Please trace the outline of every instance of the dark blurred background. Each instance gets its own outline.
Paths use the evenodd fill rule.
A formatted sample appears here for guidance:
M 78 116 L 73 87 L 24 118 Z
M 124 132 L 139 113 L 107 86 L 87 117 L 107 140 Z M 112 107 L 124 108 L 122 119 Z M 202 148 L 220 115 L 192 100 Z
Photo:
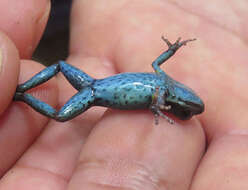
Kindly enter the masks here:
M 51 11 L 49 20 L 43 36 L 38 46 L 33 54 L 33 59 L 40 62 L 45 65 L 49 65 L 59 60 L 64 60 L 68 55 L 69 33 L 69 23 L 70 11 L 72 0 L 52 0 L 51 3 Z

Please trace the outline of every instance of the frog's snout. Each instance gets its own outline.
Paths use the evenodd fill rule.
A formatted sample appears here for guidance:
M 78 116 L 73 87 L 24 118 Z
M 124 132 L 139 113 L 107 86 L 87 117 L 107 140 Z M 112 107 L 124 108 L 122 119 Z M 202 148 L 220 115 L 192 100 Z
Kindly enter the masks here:
M 192 114 L 193 115 L 201 114 L 204 110 L 205 108 L 205 106 L 203 102 L 199 103 L 201 104 L 197 103 L 199 104 L 190 103 L 190 106 Z

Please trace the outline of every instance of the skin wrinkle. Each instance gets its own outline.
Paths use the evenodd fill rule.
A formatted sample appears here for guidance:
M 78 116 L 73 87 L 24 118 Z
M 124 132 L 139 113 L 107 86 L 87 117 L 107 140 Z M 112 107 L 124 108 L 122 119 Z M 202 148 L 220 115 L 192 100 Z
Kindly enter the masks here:
M 106 187 L 122 188 L 126 188 L 130 189 L 135 190 L 143 189 L 145 185 L 145 187 L 150 190 L 155 190 L 159 189 L 160 184 L 166 184 L 160 181 L 157 175 L 150 175 L 155 173 L 152 172 L 143 164 L 136 162 L 130 162 L 129 160 L 117 159 L 115 161 L 105 160 L 86 160 L 79 163 L 78 169 L 85 174 L 83 175 L 88 183 L 94 184 Z M 121 173 L 116 173 L 118 170 L 118 168 L 122 168 Z M 103 172 L 105 177 L 100 177 Z M 100 168 L 103 171 L 98 172 Z M 100 174 L 100 176 L 96 176 L 96 174 Z
M 44 172 L 54 176 L 59 179 L 61 179 L 61 180 L 66 182 L 67 184 L 70 180 L 70 178 L 66 178 L 66 177 L 61 175 L 58 173 L 56 173 L 50 170 L 40 168 L 31 166 L 24 164 L 16 164 L 15 169 L 15 170 L 22 169 L 34 170 L 38 170 L 43 173 L 44 173 Z M 11 174 L 13 171 L 14 170 L 10 170 L 9 173 Z
M 2 57 L 2 49 L 0 47 L 0 74 L 2 70 L 3 55 Z
M 212 25 L 224 30 L 230 33 L 240 39 L 240 41 L 245 42 L 243 43 L 248 44 L 248 41 L 244 38 L 241 37 L 238 33 L 233 30 L 232 30 L 225 25 L 223 25 L 211 19 L 209 19 L 205 16 L 198 14 L 198 13 L 188 9 L 186 9 L 178 4 L 177 2 L 170 0 L 167 2 L 170 3 L 172 5 L 173 5 L 187 13 L 200 18 L 203 20 L 204 20 L 204 22 L 212 24 Z
M 49 188 L 50 189 L 55 189 L 56 186 L 57 188 L 56 189 L 66 189 L 64 188 L 68 183 L 68 181 L 58 175 L 54 175 L 54 173 L 46 172 L 46 170 L 39 169 L 30 167 L 28 167 L 29 172 L 32 174 L 29 178 L 24 178 L 25 180 L 26 181 L 20 180 L 22 178 L 27 176 L 25 172 L 24 172 L 27 168 L 25 167 L 17 167 L 17 168 L 9 170 L 9 172 L 2 179 L 0 185 L 0 189 L 3 189 L 3 187 L 5 187 L 4 189 L 12 189 L 15 187 L 14 189 L 29 189 L 33 189 L 33 185 L 38 185 L 39 189 Z M 8 184 L 10 180 L 15 181 L 13 180 L 17 180 L 17 186 L 10 185 Z M 42 173 L 48 173 L 41 178 L 37 176 L 42 175 Z M 60 187 L 58 187 L 55 183 L 60 183 Z M 23 188 L 23 184 L 24 184 L 27 183 L 27 185 Z M 30 188 L 30 185 L 32 185 L 32 188 Z M 47 182 L 47 184 L 45 183 L 43 182 Z M 19 175 L 16 174 L 20 173 L 19 174 Z

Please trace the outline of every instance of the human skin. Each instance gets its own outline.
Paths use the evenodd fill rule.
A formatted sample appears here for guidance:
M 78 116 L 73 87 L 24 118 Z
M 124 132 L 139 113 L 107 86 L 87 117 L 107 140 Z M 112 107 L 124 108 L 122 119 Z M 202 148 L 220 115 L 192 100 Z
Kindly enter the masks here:
M 51 3 L 47 0 L 34 1 L 30 0 L 0 0 L 0 90 L 0 175 L 3 176 L 0 181 L 0 189 L 8 190 L 17 189 L 51 189 L 55 190 L 68 189 L 95 189 L 99 190 L 116 189 L 166 189 L 195 190 L 248 189 L 248 140 L 247 136 L 248 112 L 248 94 L 247 81 L 248 75 L 247 40 L 248 26 L 246 22 L 248 18 L 248 3 L 244 1 L 229 1 L 217 0 L 214 5 L 204 1 L 162 1 L 143 0 L 124 1 L 106 0 L 98 1 L 74 0 L 72 9 L 70 45 L 70 54 L 67 61 L 94 77 L 101 78 L 121 72 L 141 72 L 152 71 L 151 62 L 167 48 L 161 38 L 161 34 L 173 42 L 180 36 L 184 39 L 197 38 L 197 40 L 182 48 L 162 67 L 170 76 L 195 90 L 205 102 L 205 113 L 188 121 L 177 121 L 173 126 L 160 117 L 158 126 L 154 126 L 154 117 L 149 110 L 139 111 L 129 111 L 107 110 L 103 108 L 93 108 L 73 120 L 63 123 L 56 122 L 41 115 L 22 103 L 12 101 L 16 86 L 28 79 L 44 67 L 29 59 L 41 36 L 46 23 Z M 31 91 L 37 97 L 55 107 L 60 107 L 76 92 L 61 74 Z

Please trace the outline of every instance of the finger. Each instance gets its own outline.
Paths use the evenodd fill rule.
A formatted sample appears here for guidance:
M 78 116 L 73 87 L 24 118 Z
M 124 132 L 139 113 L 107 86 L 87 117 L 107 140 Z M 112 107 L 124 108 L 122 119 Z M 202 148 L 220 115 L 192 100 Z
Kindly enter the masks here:
M 197 171 L 192 187 L 192 189 L 247 189 L 247 167 L 248 163 L 247 156 L 247 125 L 248 121 L 247 102 L 247 88 L 243 88 L 247 83 L 248 70 L 247 59 L 247 45 L 245 42 L 245 38 L 242 27 L 232 27 L 235 25 L 242 25 L 247 19 L 247 14 L 243 14 L 247 11 L 247 7 L 244 9 L 239 6 L 239 4 L 230 2 L 224 5 L 220 3 L 218 7 L 223 7 L 220 13 L 217 9 L 205 9 L 207 4 L 200 6 L 196 9 L 193 7 L 198 3 L 183 3 L 179 6 L 193 10 L 196 14 L 201 13 L 201 18 L 197 25 L 198 31 L 201 38 L 200 47 L 196 52 L 198 55 L 195 60 L 208 69 L 199 73 L 202 75 L 197 82 L 201 82 L 205 92 L 207 92 L 202 94 L 206 97 L 206 111 L 203 120 L 207 135 L 209 145 L 205 156 Z M 227 13 L 231 16 L 227 19 L 224 13 Z M 234 13 L 239 12 L 239 17 Z M 224 42 L 228 42 L 228 47 Z M 218 14 L 218 17 L 212 16 Z
M 12 166 L 32 143 L 46 125 L 49 120 L 45 117 L 31 109 L 30 107 L 21 102 L 13 102 L 5 111 L 0 118 L 0 137 L 1 141 L 0 146 L 0 160 L 1 176 Z M 56 81 L 53 79 L 47 83 L 27 92 L 32 94 L 39 99 L 46 102 L 54 107 L 56 104 L 57 94 L 57 90 Z M 32 61 L 22 61 L 21 67 L 20 78 L 20 84 L 45 67 Z M 12 70 L 8 76 L 7 74 L 4 81 L 8 81 L 8 77 L 12 77 Z M 10 83 L 12 79 L 9 80 L 9 86 L 14 85 Z M 9 96 L 12 98 L 14 93 L 12 89 L 12 95 Z M 4 63 L 7 64 L 13 64 L 12 62 L 10 63 Z M 15 89 L 17 84 L 15 81 Z
M 69 61 L 73 61 L 76 66 L 83 66 L 84 70 L 92 76 L 98 78 L 102 78 L 111 75 L 115 73 L 115 69 L 110 61 L 109 57 L 110 51 L 111 41 L 104 43 L 107 41 L 104 30 L 102 30 L 103 33 L 98 37 L 99 32 L 96 30 L 92 30 L 94 26 L 102 23 L 96 22 L 96 23 L 92 20 L 85 19 L 86 17 L 91 16 L 88 8 L 91 9 L 90 4 L 86 1 L 74 1 L 72 7 L 71 19 L 70 44 L 70 52 Z M 87 27 L 83 26 L 87 25 Z M 98 19 L 95 20 L 98 21 Z
M 19 70 L 19 59 L 18 52 L 14 44 L 8 38 L 6 35 L 0 32 L 0 87 L 1 91 L 0 96 L 0 115 L 4 112 L 11 102 L 18 82 Z
M 227 190 L 232 189 L 248 189 L 248 183 L 247 185 L 248 175 L 248 153 L 247 149 L 248 143 L 246 130 L 242 129 L 243 130 L 235 130 L 219 136 L 219 135 L 213 138 L 205 156 L 198 169 L 192 185 L 192 190 L 203 189 L 210 189 L 214 190 L 225 189 Z
M 0 10 L 1 14 L 0 21 L 0 30 L 4 31 L 15 44 L 20 52 L 20 58 L 29 58 L 34 50 L 40 39 L 46 24 L 49 15 L 50 9 L 50 0 L 38 0 L 40 1 L 26 0 L 19 1 L 15 0 L 0 0 Z
M 69 186 L 69 189 L 115 189 L 188 189 L 195 169 L 204 151 L 204 135 L 199 123 L 195 120 L 184 123 L 184 125 L 177 124 L 173 126 L 161 118 L 159 126 L 154 126 L 150 114 L 142 112 L 134 112 L 131 114 L 127 111 L 119 111 L 106 114 L 102 120 L 96 126 L 85 144 L 80 157 L 79 164 L 76 169 Z

